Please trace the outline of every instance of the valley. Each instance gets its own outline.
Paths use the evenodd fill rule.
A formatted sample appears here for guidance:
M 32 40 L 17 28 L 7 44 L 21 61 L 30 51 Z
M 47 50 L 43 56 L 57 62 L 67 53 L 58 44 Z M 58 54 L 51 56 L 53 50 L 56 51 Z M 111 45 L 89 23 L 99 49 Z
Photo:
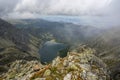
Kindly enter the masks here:
M 53 64 L 53 61 L 57 59 L 55 58 L 59 56 L 64 60 L 64 56 L 67 61 L 68 53 L 72 52 L 73 55 L 77 55 L 76 53 L 84 54 L 82 53 L 88 54 L 92 52 L 93 50 L 93 54 L 97 57 L 103 60 L 103 65 L 104 63 L 108 66 L 105 70 L 109 69 L 110 73 L 107 73 L 111 75 L 112 78 L 116 78 L 117 73 L 119 76 L 119 69 L 116 73 L 116 71 L 119 67 L 120 57 L 120 49 L 119 51 L 120 45 L 120 37 L 119 32 L 120 34 L 120 28 L 118 27 L 111 28 L 107 29 L 100 29 L 96 27 L 92 26 L 79 25 L 71 23 L 57 22 L 53 22 L 40 19 L 29 19 L 9 20 L 5 21 L 1 19 L 0 20 L 0 75 L 5 75 L 2 73 L 7 73 L 6 75 L 10 73 L 13 75 L 9 77 L 11 79 L 17 78 L 15 76 L 16 73 L 21 76 L 25 74 L 25 72 L 23 72 L 25 67 L 28 68 L 28 73 L 26 74 L 30 74 L 29 70 L 29 68 L 31 72 L 31 68 L 27 65 L 30 65 L 32 62 L 35 66 L 37 63 L 41 67 L 45 67 L 46 65 Z M 17 64 L 22 65 L 20 72 L 19 71 L 14 73 L 14 74 L 11 72 L 12 68 L 12 65 L 16 65 L 13 68 L 15 68 L 16 70 Z M 54 67 L 53 65 L 50 69 L 51 69 L 55 68 Z M 8 77 L 4 76 L 7 80 Z M 79 58 L 83 61 L 84 59 Z M 20 73 L 24 73 L 24 74 L 19 74 Z M 89 64 L 91 63 L 86 63 Z

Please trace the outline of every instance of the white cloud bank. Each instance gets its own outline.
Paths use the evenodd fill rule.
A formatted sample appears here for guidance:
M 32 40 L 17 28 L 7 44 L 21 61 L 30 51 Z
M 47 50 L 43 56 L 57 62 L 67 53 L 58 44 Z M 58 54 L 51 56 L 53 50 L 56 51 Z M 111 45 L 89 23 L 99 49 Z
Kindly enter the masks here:
M 28 12 L 26 11 L 31 12 L 36 12 L 46 14 L 81 14 L 93 12 L 97 11 L 106 6 L 112 1 L 110 0 L 21 0 L 21 2 L 17 4 L 16 9 L 15 7 L 15 11 L 20 12 L 18 11 L 25 12 L 25 11 Z
M 52 15 L 50 14 L 55 15 L 59 15 L 57 14 L 64 15 L 94 15 L 101 14 L 101 10 L 102 11 L 113 1 L 111 0 L 11 0 L 11 3 L 9 3 L 9 0 L 4 0 L 0 0 L 0 4 L 2 4 L 3 2 L 3 4 L 0 9 L 0 11 L 2 10 L 4 11 L 5 6 L 3 5 L 9 6 L 5 9 L 8 9 L 9 13 L 8 12 L 7 17 L 23 17 L 27 18 L 27 17 L 29 18 L 34 17 L 40 15 Z M 6 3 L 4 2 L 6 1 Z M 4 16 L 6 16 L 5 14 Z M 9 4 L 11 5 L 8 5 Z

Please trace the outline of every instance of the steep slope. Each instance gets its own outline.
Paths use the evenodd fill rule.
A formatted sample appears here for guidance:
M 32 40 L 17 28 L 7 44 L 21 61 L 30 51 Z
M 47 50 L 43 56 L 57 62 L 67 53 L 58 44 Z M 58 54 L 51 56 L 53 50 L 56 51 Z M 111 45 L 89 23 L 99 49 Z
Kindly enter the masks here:
M 39 36 L 42 32 L 43 34 L 47 32 L 53 35 L 55 38 L 56 39 L 61 42 L 65 42 L 70 44 L 71 43 L 74 41 L 78 42 L 78 43 L 87 41 L 88 37 L 91 38 L 94 36 L 95 36 L 102 32 L 104 30 L 99 29 L 95 27 L 91 26 L 78 25 L 70 23 L 58 22 L 53 22 L 40 19 L 25 19 L 21 20 L 18 21 L 16 20 L 13 20 L 11 23 L 20 28 L 26 28 L 28 32 L 34 34 L 34 36 Z M 78 36 L 75 36 L 76 35 Z
M 119 26 L 115 27 L 114 27 L 106 29 L 105 31 L 101 33 L 97 36 L 93 37 L 94 38 L 89 41 L 88 40 L 88 44 L 91 44 L 88 46 L 90 46 L 96 49 L 99 53 L 98 55 L 97 53 L 98 56 L 104 59 L 115 59 L 116 57 L 116 61 L 117 59 L 119 63 L 120 53 L 119 55 L 120 49 L 119 51 L 120 45 L 120 37 L 119 33 L 120 35 L 120 30 Z
M 5 39 L 3 40 L 8 40 L 17 45 L 18 48 L 23 49 L 25 48 L 21 48 L 23 47 L 29 42 L 29 38 L 27 37 L 29 37 L 27 33 L 23 30 L 21 30 L 15 27 L 9 23 L 4 21 L 0 19 L 0 38 Z M 11 46 L 10 44 L 9 46 Z M 8 47 L 7 45 L 6 47 Z M 2 42 L 1 43 L 2 45 Z M 22 46 L 22 45 L 23 45 L 24 46 Z M 27 50 L 27 47 L 26 48 Z
M 15 27 L 9 23 L 5 21 L 0 19 L 0 75 L 3 72 L 5 72 L 9 70 L 9 67 L 11 63 L 17 60 L 24 60 L 29 61 L 33 60 L 37 60 L 40 58 L 37 58 L 40 56 L 38 56 L 39 54 L 38 54 L 36 49 L 38 49 L 38 47 L 35 47 L 33 50 L 33 46 L 34 47 L 36 43 L 32 44 L 32 41 L 35 40 L 34 38 L 30 37 L 28 33 L 21 29 L 19 29 Z M 31 52 L 34 50 L 34 53 Z M 38 57 L 37 56 L 36 58 L 37 55 Z
M 120 30 L 119 26 L 110 28 L 105 32 L 100 35 L 96 42 L 97 45 L 99 45 L 95 47 L 100 50 L 98 51 L 100 52 L 98 56 L 102 58 L 101 59 L 105 60 L 104 61 L 109 67 L 112 73 L 111 75 L 115 80 L 119 80 L 120 79 L 119 74 L 120 76 L 120 48 L 119 50 L 120 46 Z

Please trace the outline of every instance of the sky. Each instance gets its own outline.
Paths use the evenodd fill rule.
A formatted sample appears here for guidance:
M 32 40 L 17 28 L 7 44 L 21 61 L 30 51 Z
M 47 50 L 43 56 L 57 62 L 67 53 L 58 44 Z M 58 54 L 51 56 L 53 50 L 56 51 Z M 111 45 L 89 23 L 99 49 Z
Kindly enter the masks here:
M 20 19 L 33 18 L 40 18 L 42 16 L 55 16 L 59 15 L 68 16 L 79 16 L 79 17 L 84 16 L 99 17 L 103 17 L 100 19 L 106 18 L 106 20 L 110 20 L 108 19 L 115 21 L 114 25 L 115 24 L 117 23 L 119 18 L 120 18 L 120 4 L 119 6 L 120 0 L 0 0 L 0 17 L 3 18 L 16 18 Z
M 100 15 L 98 16 L 103 15 L 107 14 L 105 15 L 107 15 L 111 13 L 113 13 L 115 7 L 117 13 L 117 11 L 119 6 L 119 4 L 120 0 L 0 0 L 0 16 L 3 17 L 13 17 L 13 18 L 17 17 L 28 18 L 26 17 L 30 18 L 35 17 L 41 15 L 73 15 L 71 16 L 78 15 Z

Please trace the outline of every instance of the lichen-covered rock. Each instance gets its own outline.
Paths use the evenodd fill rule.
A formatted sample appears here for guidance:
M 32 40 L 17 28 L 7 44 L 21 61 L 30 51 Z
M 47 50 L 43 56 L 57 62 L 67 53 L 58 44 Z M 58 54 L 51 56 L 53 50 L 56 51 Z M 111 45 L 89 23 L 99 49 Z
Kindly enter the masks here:
M 64 80 L 71 80 L 72 76 L 72 74 L 68 73 L 64 78 Z
M 12 63 L 11 64 L 9 71 L 2 76 L 1 78 L 4 80 L 110 80 L 109 77 L 107 70 L 107 67 L 105 63 L 100 59 L 93 54 L 91 54 L 95 51 L 91 49 L 89 47 L 87 51 L 86 49 L 78 52 L 73 52 L 75 51 L 68 52 L 68 54 L 67 56 L 63 58 L 57 57 L 53 60 L 51 64 L 46 65 L 42 66 L 40 62 L 36 61 L 24 61 L 22 60 L 16 61 Z
M 45 71 L 43 76 L 50 76 L 51 72 L 52 71 L 48 69 L 48 70 Z
M 87 53 L 85 49 L 85 52 L 78 53 L 76 52 L 69 52 L 69 53 L 66 57 L 62 58 L 58 57 L 52 61 L 52 63 L 48 66 L 50 67 L 45 67 L 44 70 L 39 70 L 41 71 L 34 73 L 36 74 L 32 76 L 31 80 L 37 78 L 43 78 L 50 80 L 109 80 L 109 77 L 107 71 L 107 67 L 105 63 L 100 59 L 93 54 L 92 53 L 91 48 L 90 50 L 90 54 L 88 50 Z M 53 78 L 50 78 L 51 77 Z
M 1 75 L 0 76 L 2 78 L 4 79 L 2 80 L 29 80 L 29 79 L 33 74 L 35 66 L 37 65 L 36 69 L 37 68 L 38 70 L 38 67 L 43 67 L 40 63 L 40 62 L 36 60 L 37 61 L 30 61 L 20 60 L 16 60 L 16 61 L 11 63 L 10 67 L 8 72 L 4 73 Z

